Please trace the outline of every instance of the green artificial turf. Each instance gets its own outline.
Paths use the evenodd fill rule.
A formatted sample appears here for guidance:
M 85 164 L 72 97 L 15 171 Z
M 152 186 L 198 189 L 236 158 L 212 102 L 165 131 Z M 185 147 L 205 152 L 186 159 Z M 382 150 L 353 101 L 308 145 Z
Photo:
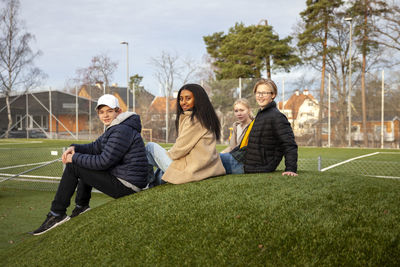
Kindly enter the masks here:
M 51 202 L 54 198 L 55 192 L 25 190 L 1 188 L 0 191 L 0 251 L 13 247 L 17 244 L 31 237 L 27 233 L 38 228 L 45 219 L 50 208 Z M 92 193 L 91 206 L 94 207 L 101 205 L 111 200 L 111 198 L 103 194 Z M 74 207 L 74 203 L 72 198 L 72 204 L 67 212 L 69 215 Z
M 282 177 L 279 172 L 268 174 L 230 175 L 182 185 L 164 185 L 116 200 L 111 201 L 73 219 L 41 236 L 27 238 L 22 242 L 4 251 L 0 262 L 0 266 L 46 266 L 75 265 L 150 266 L 154 265 L 169 266 L 197 265 L 206 266 L 363 266 L 398 266 L 400 262 L 400 180 L 302 171 L 298 177 Z

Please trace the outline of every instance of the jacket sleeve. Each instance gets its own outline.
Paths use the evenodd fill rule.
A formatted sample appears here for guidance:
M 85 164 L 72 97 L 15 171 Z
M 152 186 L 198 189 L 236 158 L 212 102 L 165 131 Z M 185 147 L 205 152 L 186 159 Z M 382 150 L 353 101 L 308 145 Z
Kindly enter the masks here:
M 87 154 L 76 152 L 75 153 L 72 158 L 73 162 L 79 166 L 94 170 L 105 170 L 109 169 L 119 163 L 125 155 L 131 145 L 133 138 L 134 132 L 127 127 L 122 125 L 118 125 L 110 129 L 112 132 L 106 137 L 104 136 L 103 138 L 107 138 L 106 142 L 103 148 L 100 153 L 96 154 Z
M 208 131 L 207 129 L 203 127 L 199 121 L 195 120 L 193 123 L 190 118 L 186 118 L 188 119 L 181 122 L 184 124 L 180 127 L 180 131 L 175 143 L 172 147 L 167 153 L 169 157 L 173 160 L 175 160 L 183 157 L 190 153 L 190 152 L 196 144 Z
M 101 142 L 100 144 L 101 137 L 91 143 L 85 144 L 72 144 L 70 145 L 75 147 L 75 152 L 77 152 L 85 154 L 99 154 L 101 151 Z
M 277 136 L 283 149 L 285 158 L 285 167 L 286 165 L 285 171 L 297 172 L 298 148 L 297 144 L 295 140 L 294 134 L 290 124 L 285 115 L 279 112 L 279 115 L 275 117 L 276 121 L 275 122 L 275 129 L 277 133 Z

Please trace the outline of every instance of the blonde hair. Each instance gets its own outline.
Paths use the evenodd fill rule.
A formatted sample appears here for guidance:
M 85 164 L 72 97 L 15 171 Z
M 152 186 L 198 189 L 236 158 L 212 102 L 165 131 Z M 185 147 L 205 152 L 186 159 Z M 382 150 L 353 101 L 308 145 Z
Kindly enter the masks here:
M 277 96 L 278 92 L 277 86 L 276 85 L 274 81 L 270 79 L 268 79 L 260 78 L 256 83 L 253 89 L 253 93 L 256 94 L 258 86 L 263 84 L 266 85 L 273 90 L 275 97 L 274 95 L 273 99 Z
M 249 111 L 249 116 L 252 121 L 254 119 L 251 109 L 250 104 L 248 100 L 243 98 L 239 98 L 241 99 L 238 99 L 234 102 L 233 107 L 234 108 L 237 104 L 241 104 L 245 106 Z

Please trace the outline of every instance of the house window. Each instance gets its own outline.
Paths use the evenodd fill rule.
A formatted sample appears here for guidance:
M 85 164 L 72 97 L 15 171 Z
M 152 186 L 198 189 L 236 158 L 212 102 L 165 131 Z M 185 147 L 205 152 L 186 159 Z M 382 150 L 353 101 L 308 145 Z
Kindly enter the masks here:
M 42 117 L 42 126 L 44 129 L 48 129 L 49 128 L 48 126 L 49 120 L 47 115 L 43 116 Z
M 313 106 L 313 102 L 312 101 L 308 101 L 308 106 Z
M 44 129 L 48 129 L 48 117 L 45 115 L 36 115 L 34 116 L 29 116 L 29 128 L 37 129 L 40 128 Z
M 16 123 L 15 128 L 18 130 L 22 130 L 23 128 L 23 122 L 22 115 L 16 115 Z

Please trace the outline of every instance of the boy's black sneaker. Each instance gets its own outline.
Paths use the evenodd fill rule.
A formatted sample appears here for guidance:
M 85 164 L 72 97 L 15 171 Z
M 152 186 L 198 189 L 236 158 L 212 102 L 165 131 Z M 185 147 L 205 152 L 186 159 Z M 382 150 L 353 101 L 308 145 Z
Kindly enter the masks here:
M 77 216 L 90 210 L 90 208 L 87 204 L 86 206 L 82 206 L 80 207 L 76 206 L 72 212 L 71 216 L 70 217 L 72 218 Z
M 50 212 L 49 212 L 46 219 L 39 228 L 32 232 L 31 233 L 31 234 L 36 235 L 40 235 L 61 224 L 69 220 L 71 218 L 65 214 L 63 215 L 55 216 Z

